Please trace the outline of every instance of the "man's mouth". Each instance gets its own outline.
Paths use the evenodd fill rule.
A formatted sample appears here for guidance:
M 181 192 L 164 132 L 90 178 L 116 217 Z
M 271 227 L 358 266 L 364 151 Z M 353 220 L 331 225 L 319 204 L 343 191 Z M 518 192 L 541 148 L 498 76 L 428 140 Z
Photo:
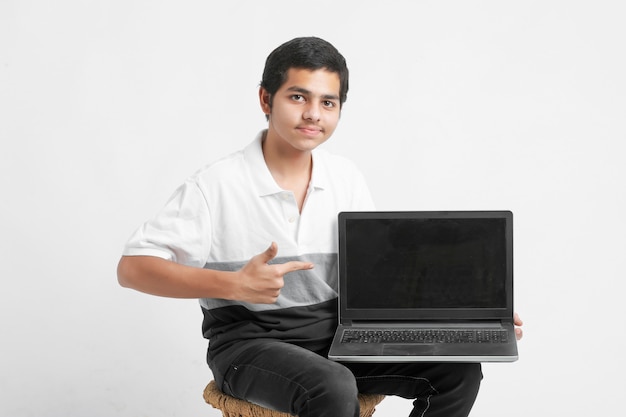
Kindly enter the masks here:
M 316 135 L 324 131 L 323 130 L 322 128 L 317 126 L 298 126 L 297 129 L 304 133 L 308 135 Z

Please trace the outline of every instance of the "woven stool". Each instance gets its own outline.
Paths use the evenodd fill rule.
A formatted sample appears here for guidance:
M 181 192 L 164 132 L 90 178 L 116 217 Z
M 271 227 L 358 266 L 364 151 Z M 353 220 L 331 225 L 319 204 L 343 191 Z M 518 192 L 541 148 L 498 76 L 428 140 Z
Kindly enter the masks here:
M 223 417 L 293 417 L 289 414 L 272 410 L 235 398 L 223 393 L 217 386 L 215 381 L 211 381 L 204 390 L 203 396 L 206 402 L 215 408 L 221 410 Z M 375 408 L 384 398 L 384 395 L 367 395 L 359 394 L 360 413 L 360 417 L 370 417 L 374 414 Z

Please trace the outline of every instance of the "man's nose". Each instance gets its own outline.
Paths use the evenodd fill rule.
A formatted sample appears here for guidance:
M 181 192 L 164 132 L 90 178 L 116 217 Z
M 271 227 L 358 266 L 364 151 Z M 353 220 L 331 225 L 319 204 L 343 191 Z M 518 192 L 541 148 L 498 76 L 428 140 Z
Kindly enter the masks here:
M 316 122 L 320 120 L 320 116 L 321 112 L 318 104 L 311 103 L 309 104 L 308 104 L 303 114 L 303 119 L 308 120 L 314 121 Z

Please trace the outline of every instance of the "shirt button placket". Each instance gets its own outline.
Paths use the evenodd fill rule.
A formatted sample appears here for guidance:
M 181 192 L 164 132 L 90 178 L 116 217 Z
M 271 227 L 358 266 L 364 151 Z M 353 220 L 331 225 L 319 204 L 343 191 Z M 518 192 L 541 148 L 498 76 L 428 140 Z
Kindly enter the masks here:
M 282 201 L 283 211 L 287 225 L 297 234 L 297 227 L 299 215 L 297 204 L 294 197 L 292 193 L 288 192 L 283 192 L 280 197 Z

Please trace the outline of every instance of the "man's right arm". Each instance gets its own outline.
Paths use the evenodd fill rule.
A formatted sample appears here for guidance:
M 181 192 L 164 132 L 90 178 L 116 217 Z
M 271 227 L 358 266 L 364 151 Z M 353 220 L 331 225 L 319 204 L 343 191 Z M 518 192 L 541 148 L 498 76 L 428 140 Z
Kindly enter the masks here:
M 232 297 L 229 293 L 229 288 L 234 280 L 234 272 L 217 271 L 187 266 L 154 256 L 122 256 L 119 262 L 117 270 L 118 281 L 121 286 L 154 295 L 176 298 L 218 298 L 231 299 Z
M 278 249 L 276 243 L 272 243 L 267 250 L 255 256 L 240 270 L 234 272 L 214 270 L 187 266 L 153 256 L 122 256 L 117 269 L 118 282 L 124 287 L 130 288 L 153 295 L 176 298 L 217 298 L 249 302 L 270 304 L 275 302 L 284 284 L 283 275 L 297 270 L 312 269 L 314 264 L 303 262 L 293 261 L 282 264 L 267 264 L 276 256 Z

